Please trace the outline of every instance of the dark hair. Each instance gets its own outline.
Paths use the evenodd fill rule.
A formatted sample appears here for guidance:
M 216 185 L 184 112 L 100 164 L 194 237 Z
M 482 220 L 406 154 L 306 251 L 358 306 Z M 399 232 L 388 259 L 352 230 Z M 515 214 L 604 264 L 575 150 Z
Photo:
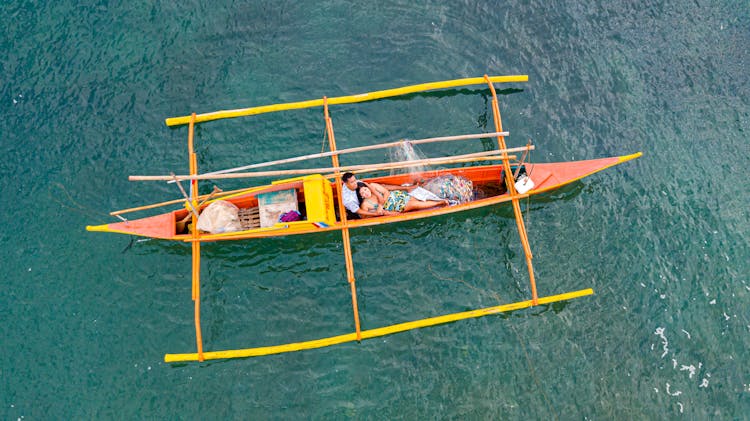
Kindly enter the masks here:
M 363 187 L 367 187 L 367 185 L 363 182 L 359 182 L 358 181 L 356 190 L 355 190 L 359 203 L 362 203 L 363 199 L 363 198 L 360 193 L 360 189 Z
M 354 176 L 354 174 L 350 172 L 343 173 L 342 180 L 345 184 L 350 178 Z

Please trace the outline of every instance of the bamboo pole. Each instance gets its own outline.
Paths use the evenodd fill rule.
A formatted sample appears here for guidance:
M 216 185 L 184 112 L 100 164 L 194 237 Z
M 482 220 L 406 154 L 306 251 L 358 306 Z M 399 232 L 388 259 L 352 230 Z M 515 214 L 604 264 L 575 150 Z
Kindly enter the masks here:
M 363 102 L 426 91 L 481 84 L 485 83 L 485 79 L 478 77 L 426 83 L 397 88 L 354 95 L 330 98 L 327 102 L 331 105 Z M 319 99 L 310 100 L 230 110 L 225 110 L 197 115 L 195 122 L 198 123 L 220 119 L 254 115 L 272 112 L 323 106 L 323 100 Z M 528 75 L 513 75 L 511 76 L 493 76 L 488 79 L 495 83 L 520 82 L 528 81 Z M 164 120 L 167 126 L 185 125 L 189 122 L 190 116 L 171 117 Z
M 505 171 L 505 179 L 509 195 L 513 198 L 512 203 L 515 217 L 519 233 L 524 249 L 531 287 L 533 305 L 538 305 L 538 298 L 532 262 L 533 257 L 530 247 L 517 193 L 514 184 L 513 173 L 511 170 L 509 160 L 505 151 L 506 147 L 505 141 L 503 136 L 497 136 L 499 150 L 503 150 L 502 154 L 504 158 L 503 163 Z M 503 132 L 497 96 L 492 82 L 486 74 L 484 77 L 489 86 L 493 98 L 492 103 L 494 121 L 496 132 Z
M 393 142 L 352 148 L 307 155 L 253 164 L 243 166 L 239 167 L 206 173 L 203 175 L 210 175 L 231 173 L 240 171 L 295 162 L 338 155 L 336 156 L 359 152 L 397 147 L 401 146 L 406 143 L 414 145 L 449 141 L 479 139 L 495 137 L 500 135 L 507 136 L 509 132 L 501 133 L 485 133 L 438 137 L 413 140 L 401 140 Z
M 346 209 L 343 203 L 343 190 L 342 179 L 340 170 L 336 169 L 334 173 L 337 192 L 337 203 L 342 224 L 342 240 L 343 238 L 347 278 L 351 292 L 356 337 L 359 342 L 361 339 L 361 333 L 356 290 L 356 284 L 353 265 L 349 232 Z M 325 123 L 331 151 L 336 151 L 336 145 L 332 122 L 329 114 L 327 97 L 323 97 Z M 333 168 L 339 168 L 338 154 L 331 155 Z
M 180 181 L 175 181 L 179 189 L 183 195 L 185 199 L 186 206 L 193 216 L 197 217 L 198 215 L 198 211 L 194 205 L 191 197 L 187 194 L 182 186 Z M 191 185 L 191 196 L 192 194 L 192 183 Z M 176 175 L 172 174 L 174 180 L 175 176 Z
M 200 323 L 200 242 L 195 240 L 192 244 L 192 298 L 194 302 L 194 318 L 198 359 L 200 361 L 204 361 L 201 326 Z M 190 174 L 197 174 L 197 159 L 194 150 L 194 135 L 195 113 L 193 113 L 189 124 L 188 145 Z M 190 199 L 193 209 L 198 208 L 198 202 L 197 198 L 198 192 L 198 180 L 192 180 L 191 185 L 191 195 Z M 192 239 L 198 239 L 199 235 L 197 226 L 198 220 L 198 216 L 194 211 L 192 219 L 193 226 L 192 235 Z
M 340 171 L 341 172 L 363 170 L 378 170 L 410 167 L 420 165 L 435 165 L 448 164 L 456 160 L 479 157 L 484 157 L 499 153 L 504 153 L 506 157 L 508 152 L 518 152 L 526 150 L 535 150 L 535 145 L 499 150 L 486 151 L 468 154 L 408 161 L 404 161 L 397 163 L 368 164 L 360 165 L 354 165 L 342 167 L 330 167 L 294 170 L 281 170 L 211 175 L 204 174 L 195 176 L 190 175 L 164 176 L 159 175 L 153 176 L 129 176 L 129 181 L 153 181 L 186 180 L 229 179 L 294 175 L 311 174 Z
M 475 162 L 492 161 L 496 161 L 504 159 L 502 156 L 487 156 L 485 157 L 480 157 L 459 159 L 451 160 L 448 164 L 461 163 Z M 362 170 L 350 171 L 354 174 L 365 174 L 371 172 L 402 168 L 403 167 L 398 166 L 394 167 L 387 167 L 374 170 L 364 169 L 366 170 Z M 322 176 L 329 179 L 334 178 L 334 174 L 326 174 Z M 515 155 L 509 155 L 508 158 L 514 160 L 518 157 Z M 428 164 L 423 166 L 443 165 L 441 164 Z M 440 170 L 428 170 L 427 172 L 434 172 Z
M 595 294 L 591 288 L 570 292 L 557 295 L 539 298 L 536 304 L 530 300 L 444 315 L 367 330 L 361 332 L 361 339 L 370 339 L 412 330 L 444 324 L 469 319 L 482 317 L 529 308 L 536 305 L 545 305 Z M 256 357 L 325 347 L 355 341 L 356 337 L 355 332 L 341 335 L 309 341 L 253 348 L 206 352 L 203 357 L 208 360 Z M 199 358 L 196 354 L 166 354 L 163 360 L 168 363 L 195 361 Z
M 194 321 L 195 325 L 197 350 L 199 357 L 199 361 L 203 361 L 203 348 L 200 318 L 200 245 L 200 241 L 194 241 L 192 244 L 193 266 L 193 283 L 198 286 L 195 287 L 194 308 Z M 195 227 L 193 231 L 198 231 Z M 196 239 L 199 237 L 195 236 L 193 237 Z
M 184 198 L 181 198 L 168 201 L 136 207 L 110 212 L 110 216 L 115 216 L 139 211 L 152 209 L 186 202 Z M 246 188 L 201 195 L 197 198 L 202 202 L 210 197 L 214 197 L 219 198 L 235 194 L 249 193 L 266 188 L 268 186 L 258 186 L 256 187 Z M 474 158 L 458 159 L 451 161 L 450 164 L 457 163 L 488 161 L 494 161 L 504 159 L 500 156 L 487 156 Z M 381 171 L 382 170 L 363 170 L 351 171 L 355 174 L 363 174 L 368 172 Z M 331 179 L 336 176 L 333 173 L 324 175 L 325 178 Z M 515 160 L 518 156 L 510 155 L 509 158 Z M 384 168 L 386 170 L 393 168 Z

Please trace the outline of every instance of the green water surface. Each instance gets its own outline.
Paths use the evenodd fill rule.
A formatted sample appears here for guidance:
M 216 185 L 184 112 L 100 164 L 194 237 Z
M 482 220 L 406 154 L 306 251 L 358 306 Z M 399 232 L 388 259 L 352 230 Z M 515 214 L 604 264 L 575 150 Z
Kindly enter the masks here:
M 750 419 L 750 264 L 747 168 L 750 163 L 750 5 L 747 1 L 679 2 L 312 1 L 186 2 L 10 2 L 0 4 L 0 172 L 1 176 L 0 261 L 4 276 L 0 293 L 0 419 Z M 596 295 L 567 302 L 315 350 L 251 359 L 170 365 L 162 362 L 164 353 L 195 352 L 189 245 L 86 232 L 84 226 L 112 221 L 109 211 L 180 197 L 175 185 L 128 182 L 127 175 L 187 173 L 187 129 L 165 127 L 166 116 L 343 95 L 485 74 L 529 74 L 529 83 L 499 86 L 502 116 L 510 147 L 535 141 L 532 162 L 555 162 L 644 152 L 643 157 L 523 204 L 540 296 L 593 287 Z M 351 232 L 362 326 L 367 329 L 421 318 L 529 299 L 528 275 L 511 208 L 503 206 Z M 206 350 L 273 345 L 352 332 L 353 324 L 340 233 L 204 245 L 202 264 L 202 327 Z M 339 148 L 410 138 L 493 131 L 487 89 L 476 87 L 331 108 Z M 321 108 L 205 123 L 195 132 L 199 167 L 203 172 L 322 151 L 324 125 Z M 478 141 L 424 146 L 426 156 L 476 152 L 485 146 Z M 352 163 L 386 159 L 382 151 L 341 160 Z M 241 181 L 221 181 L 224 190 L 243 186 Z

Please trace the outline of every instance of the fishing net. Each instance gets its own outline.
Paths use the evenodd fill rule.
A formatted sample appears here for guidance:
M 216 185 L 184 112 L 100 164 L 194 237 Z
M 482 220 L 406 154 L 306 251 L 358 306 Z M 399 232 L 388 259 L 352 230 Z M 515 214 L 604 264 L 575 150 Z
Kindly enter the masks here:
M 389 154 L 390 162 L 397 163 L 399 162 L 424 160 L 426 157 L 421 151 L 414 147 L 408 140 L 404 139 L 402 143 L 398 146 L 389 150 Z M 403 174 L 415 174 L 424 172 L 425 168 L 423 165 L 413 165 L 405 168 L 395 169 L 390 170 L 390 175 Z
M 422 187 L 427 190 L 433 193 L 439 197 L 460 204 L 470 202 L 473 197 L 473 185 L 472 181 L 464 177 L 447 174 L 427 180 Z

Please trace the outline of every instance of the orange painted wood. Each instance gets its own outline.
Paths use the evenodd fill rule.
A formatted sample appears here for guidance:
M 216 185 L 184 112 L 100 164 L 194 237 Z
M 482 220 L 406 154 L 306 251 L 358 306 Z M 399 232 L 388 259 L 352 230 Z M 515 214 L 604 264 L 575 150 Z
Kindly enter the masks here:
M 204 361 L 201 326 L 200 321 L 200 242 L 197 241 L 192 243 L 192 298 L 194 301 L 194 318 L 196 337 L 197 352 L 199 361 Z M 190 120 L 188 138 L 188 151 L 191 176 L 197 174 L 197 159 L 194 150 L 194 127 L 196 115 L 197 114 L 193 113 Z M 198 180 L 191 180 L 192 187 L 190 200 L 194 209 L 198 209 Z M 198 220 L 197 215 L 193 213 L 192 221 L 193 225 L 192 235 L 193 239 L 199 238 L 199 233 L 197 227 Z
M 522 242 L 525 254 L 531 287 L 532 297 L 532 304 L 537 305 L 538 301 L 538 297 L 532 261 L 533 257 L 529 243 L 519 201 L 517 197 L 510 165 L 506 152 L 503 152 L 504 159 L 503 164 L 505 171 L 505 180 L 508 192 L 512 198 L 512 204 L 520 238 Z M 494 121 L 496 132 L 502 132 L 502 125 L 497 96 L 493 84 L 487 75 L 484 76 L 488 84 L 493 98 L 492 102 Z M 504 136 L 497 136 L 499 149 L 506 150 L 506 144 L 504 140 Z
M 342 179 L 340 171 L 336 170 L 335 175 L 335 190 L 337 193 L 337 203 L 341 220 L 347 276 L 351 291 L 356 338 L 359 342 L 361 339 L 361 333 L 354 273 L 348 224 L 345 207 L 343 203 L 342 192 Z M 329 141 L 330 151 L 336 151 L 336 145 L 332 122 L 329 114 L 327 97 L 323 97 L 324 109 L 324 114 Z M 339 165 L 338 155 L 335 154 L 331 156 L 333 166 L 337 168 Z
M 520 199 L 553 190 L 570 183 L 622 162 L 620 157 L 609 157 L 591 160 L 567 162 L 525 164 L 528 172 L 536 187 L 526 194 L 516 196 Z M 193 241 L 190 235 L 186 234 L 175 235 L 175 217 L 182 219 L 188 212 L 183 208 L 175 211 L 125 222 L 120 222 L 104 225 L 99 230 L 181 241 Z M 512 199 L 508 194 L 476 200 L 462 205 L 404 213 L 399 215 L 357 220 L 347 222 L 349 228 L 355 228 L 418 219 L 462 211 L 506 202 Z M 479 188 L 490 182 L 497 183 L 500 179 L 500 175 L 504 165 L 491 165 L 457 168 L 452 168 L 423 172 L 415 176 L 426 179 L 445 174 L 451 174 L 468 178 Z M 335 224 L 328 228 L 313 228 L 291 232 L 283 230 L 239 233 L 238 235 L 218 237 L 210 234 L 200 234 L 198 241 L 221 241 L 303 234 L 342 229 L 342 224 Z M 397 185 L 413 182 L 413 177 L 410 173 L 397 175 L 372 178 L 364 180 Z M 254 199 L 252 193 L 234 198 L 224 198 L 242 207 L 251 207 Z M 268 185 L 268 189 L 283 188 L 288 184 Z M 339 192 L 333 182 L 334 192 Z

